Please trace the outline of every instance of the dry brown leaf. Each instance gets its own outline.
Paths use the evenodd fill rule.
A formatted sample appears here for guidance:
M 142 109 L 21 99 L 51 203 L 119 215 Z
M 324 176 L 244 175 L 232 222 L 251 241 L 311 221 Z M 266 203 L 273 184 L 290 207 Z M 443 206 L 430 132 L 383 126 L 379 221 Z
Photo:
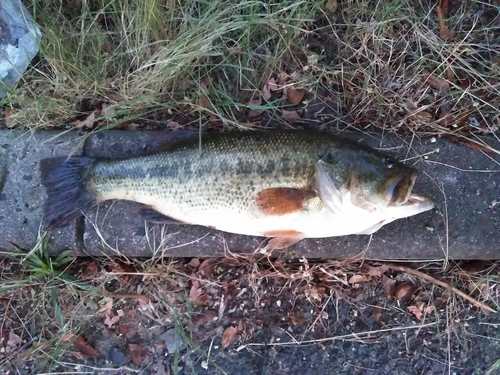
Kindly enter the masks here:
M 199 100 L 199 104 L 201 107 L 206 109 L 210 111 L 213 111 L 213 106 L 211 102 L 206 95 L 202 93 Z
M 321 302 L 322 298 L 315 287 L 310 287 L 305 290 L 306 297 L 307 296 L 317 301 Z M 264 299 L 263 303 L 265 301 Z
M 238 337 L 238 331 L 236 327 L 232 326 L 230 326 L 224 331 L 221 342 L 222 348 L 225 349 L 235 341 Z
M 316 289 L 318 293 L 319 296 L 323 296 L 326 291 L 326 288 L 323 286 L 317 286 Z
M 231 281 L 227 283 L 224 288 L 229 300 L 230 299 L 233 298 L 236 294 L 237 293 L 237 289 L 234 281 Z
M 145 352 L 145 350 L 143 346 L 139 344 L 129 344 L 128 347 L 128 355 L 129 357 L 136 366 L 139 366 L 142 362 L 144 358 Z
M 294 313 L 289 313 L 288 315 L 290 319 L 292 324 L 295 326 L 302 322 L 302 319 L 300 319 L 293 314 Z
M 428 70 L 424 69 L 422 72 L 424 78 L 431 87 L 435 89 L 447 89 L 451 86 L 447 80 L 440 78 L 436 75 L 434 73 L 430 73 Z
M 269 100 L 272 96 L 272 92 L 281 90 L 281 86 L 278 85 L 275 78 L 270 78 L 266 83 L 263 88 L 262 91 L 262 96 L 265 100 Z
M 426 306 L 423 312 L 428 315 L 429 314 L 433 313 L 434 311 L 434 306 L 429 304 L 429 305 Z
M 83 355 L 93 357 L 98 356 L 98 353 L 96 349 L 95 349 L 85 341 L 81 335 L 79 335 L 75 341 L 74 344 L 78 351 Z
M 441 39 L 446 40 L 452 39 L 454 37 L 455 33 L 453 30 L 449 30 L 446 19 L 446 17 L 445 13 L 440 5 L 436 5 L 436 11 L 438 20 L 440 27 L 440 35 Z
M 262 96 L 265 100 L 269 100 L 272 96 L 272 94 L 267 84 L 263 86 L 262 92 Z
M 244 328 L 243 320 L 241 319 L 240 318 L 237 329 L 240 332 L 242 332 Z
M 62 340 L 63 343 L 67 343 L 71 341 L 74 335 L 69 331 L 67 332 L 63 335 Z
M 137 123 L 131 122 L 133 123 L 128 123 L 126 129 L 131 131 L 135 131 L 139 129 L 141 125 Z
M 383 274 L 382 277 L 382 281 L 384 290 L 386 293 L 386 297 L 388 300 L 392 300 L 392 299 L 396 284 L 396 280 L 390 278 Z
M 297 105 L 303 100 L 304 96 L 304 90 L 300 90 L 293 87 L 288 87 L 287 91 L 288 97 L 288 102 L 293 105 Z
M 453 69 L 450 67 L 448 68 L 447 68 L 445 72 L 446 78 L 449 81 L 453 81 L 455 76 Z
M 285 72 L 280 72 L 277 78 L 278 78 L 277 83 L 279 88 L 280 87 L 286 84 L 291 78 L 292 77 Z
M 375 322 L 381 325 L 383 316 L 384 309 L 380 307 L 377 306 L 373 308 L 373 310 L 372 317 Z
M 296 111 L 284 110 L 282 112 L 285 120 L 291 123 L 303 123 L 304 121 Z
M 408 282 L 403 282 L 396 287 L 394 291 L 394 297 L 397 299 L 409 300 L 412 296 L 416 289 L 415 285 L 412 284 Z
M 425 123 L 431 123 L 433 120 L 434 119 L 432 114 L 428 112 L 423 111 L 419 111 L 414 113 L 413 117 L 415 117 L 419 120 Z
M 371 276 L 380 277 L 384 274 L 383 273 L 388 271 L 389 269 L 388 267 L 384 265 L 376 266 L 371 265 L 367 263 L 364 263 L 361 268 L 364 274 L 370 275 Z
M 80 277 L 80 279 L 84 281 L 89 280 L 96 278 L 99 274 L 99 270 L 98 266 L 96 262 L 92 260 L 85 268 Z
M 242 54 L 242 47 L 240 46 L 236 46 L 229 48 L 230 55 L 232 55 L 237 56 Z
M 82 130 L 83 128 L 92 129 L 94 126 L 96 120 L 99 116 L 101 112 L 100 109 L 96 109 L 84 120 L 83 121 L 77 120 L 72 123 L 77 129 Z
M 201 316 L 194 321 L 194 325 L 197 326 L 201 326 L 212 322 L 216 316 L 215 312 L 210 310 L 208 310 Z
M 192 258 L 190 262 L 186 264 L 188 265 L 187 266 L 193 269 L 195 269 L 199 267 L 200 263 L 199 259 L 197 258 Z
M 262 98 L 259 94 L 256 98 L 252 98 L 247 104 L 249 106 L 261 106 L 262 104 Z M 252 109 L 254 108 L 250 109 L 248 113 L 248 117 L 253 118 L 251 117 L 256 117 L 262 114 L 265 111 L 262 109 Z
M 348 281 L 349 284 L 356 284 L 369 281 L 372 279 L 367 275 L 361 274 L 357 274 L 352 276 L 351 276 Z
M 447 17 L 448 13 L 448 0 L 440 0 L 439 3 L 439 5 L 441 8 L 444 16 Z
M 113 299 L 109 297 L 104 297 L 103 302 L 105 302 L 98 311 L 99 313 L 103 313 L 106 315 L 112 315 Z
M 109 328 L 113 328 L 114 324 L 116 324 L 124 314 L 123 310 L 117 310 L 117 315 L 116 315 L 111 318 L 110 319 L 110 315 L 106 315 L 106 317 L 104 323 Z
M 14 352 L 22 342 L 22 341 L 21 337 L 14 333 L 15 332 L 11 329 L 9 333 L 9 337 L 7 341 L 5 350 L 7 354 Z
M 125 263 L 119 260 L 112 260 L 109 264 L 109 266 L 114 273 L 136 273 L 137 269 L 133 266 L 135 265 Z
M 166 125 L 169 128 L 175 130 L 182 128 L 182 125 L 175 121 L 168 121 Z
M 200 288 L 200 282 L 197 280 L 192 280 L 192 286 L 190 290 L 190 300 L 193 302 L 197 302 L 202 293 L 202 291 Z
M 4 114 L 5 124 L 7 128 L 11 128 L 15 127 L 16 124 L 12 116 L 12 110 L 10 107 L 6 107 L 5 109 L 4 107 Z
M 278 91 L 282 89 L 280 85 L 279 86 L 275 79 L 276 78 L 271 78 L 267 83 L 267 85 L 270 91 Z
M 449 126 L 455 123 L 456 121 L 456 117 L 450 114 L 452 107 L 451 103 L 446 102 L 444 103 L 443 103 L 439 109 L 438 122 L 440 125 L 445 126 Z
M 114 117 L 115 111 L 114 106 L 110 106 L 109 104 L 105 103 L 103 103 L 102 106 L 102 110 L 101 112 L 102 114 L 108 121 L 113 120 L 113 115 Z
M 205 259 L 200 265 L 198 269 L 198 272 L 201 277 L 205 279 L 209 279 L 212 275 L 215 268 L 215 263 L 210 259 Z
M 337 0 L 328 0 L 326 4 L 325 5 L 325 9 L 328 13 L 332 14 L 336 12 L 337 8 Z
M 211 113 L 210 115 L 209 113 L 209 122 L 214 126 L 219 127 L 223 124 L 220 118 L 216 115 Z
M 422 320 L 423 318 L 423 314 L 417 306 L 412 305 L 407 307 L 408 311 L 412 313 L 418 320 Z
M 493 56 L 492 59 L 493 64 L 499 66 L 500 68 L 500 55 L 495 55 L 497 56 Z

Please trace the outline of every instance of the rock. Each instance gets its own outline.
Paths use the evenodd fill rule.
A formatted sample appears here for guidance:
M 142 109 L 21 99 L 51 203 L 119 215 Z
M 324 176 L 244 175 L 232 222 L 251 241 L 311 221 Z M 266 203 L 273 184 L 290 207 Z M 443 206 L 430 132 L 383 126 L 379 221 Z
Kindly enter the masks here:
M 128 359 L 122 351 L 116 347 L 112 346 L 114 347 L 111 347 L 109 352 L 108 355 L 109 360 L 115 365 L 119 367 L 123 366 L 124 365 L 128 362 Z
M 34 133 L 18 130 L 2 130 L 0 136 L 0 248 L 9 251 L 15 250 L 11 243 L 29 251 L 36 245 L 42 218 L 42 208 L 46 194 L 40 182 L 39 161 L 44 158 L 58 156 L 65 156 L 69 154 L 81 155 L 83 150 L 75 135 L 63 134 L 56 131 L 42 131 Z M 65 250 L 77 248 L 76 239 L 76 224 L 71 224 L 70 226 L 56 230 L 51 235 L 49 246 L 52 253 L 56 253 Z
M 0 5 L 0 80 L 3 83 L 0 86 L 0 98 L 3 98 L 6 94 L 4 86 L 11 87 L 15 85 L 21 77 L 32 59 L 36 56 L 41 37 L 41 32 L 39 27 L 34 21 L 32 16 L 20 0 L 1 0 Z
M 163 333 L 160 337 L 165 342 L 166 348 L 169 354 L 173 354 L 177 351 L 181 351 L 185 346 L 185 344 L 182 338 L 177 332 L 174 328 L 172 328 Z
M 421 171 L 414 191 L 432 195 L 437 201 L 436 210 L 391 223 L 374 234 L 370 241 L 370 236 L 349 236 L 333 238 L 304 240 L 289 248 L 288 255 L 299 257 L 343 259 L 362 255 L 370 259 L 438 260 L 445 258 L 464 259 L 499 259 L 500 253 L 500 205 L 494 205 L 494 201 L 500 200 L 500 171 L 498 155 L 489 156 L 465 146 L 438 139 L 401 139 L 395 136 L 387 136 L 382 139 L 376 134 L 361 136 L 364 143 L 381 148 L 401 159 L 406 158 Z M 206 257 L 224 256 L 228 248 L 231 252 L 250 253 L 259 247 L 263 238 L 237 235 L 220 232 L 197 226 L 181 225 L 150 225 L 137 216 L 138 204 L 121 201 L 103 204 L 87 216 L 84 242 L 87 253 L 97 255 L 102 251 L 111 254 L 122 253 L 127 256 L 173 256 Z M 108 131 L 91 136 L 85 146 L 85 155 L 108 158 L 130 156 L 161 149 L 171 140 L 178 140 L 194 132 L 174 131 L 138 132 Z M 360 138 L 358 134 L 343 132 L 344 137 Z M 489 139 L 495 149 L 500 149 L 500 142 Z
M 428 138 L 417 139 L 386 136 L 382 139 L 377 135 L 342 132 L 344 136 L 360 139 L 365 143 L 384 150 L 418 168 L 421 172 L 414 191 L 434 196 L 438 209 L 386 225 L 372 236 L 350 236 L 303 240 L 287 250 L 288 257 L 329 258 L 341 259 L 362 256 L 368 259 L 389 260 L 496 259 L 500 258 L 500 204 L 496 203 L 500 201 L 500 158 L 498 154 L 488 155 L 465 146 Z M 31 137 L 12 131 L 2 131 L 0 135 L 0 149 L 4 155 L 0 160 L 0 189 L 2 185 L 2 170 L 9 170 L 3 176 L 4 186 L 0 193 L 0 223 L 2 227 L 1 248 L 12 249 L 10 242 L 29 249 L 36 241 L 45 194 L 39 182 L 38 163 L 41 158 L 58 155 L 66 155 L 72 152 L 98 158 L 116 158 L 137 155 L 167 148 L 170 143 L 199 133 L 191 131 L 111 131 L 95 133 L 88 138 L 82 149 L 75 133 L 50 140 L 57 132 L 39 132 Z M 138 203 L 118 201 L 104 203 L 70 226 L 52 233 L 51 248 L 54 253 L 73 247 L 80 255 L 118 255 L 147 257 L 156 256 L 209 257 L 225 256 L 228 250 L 237 253 L 252 253 L 262 244 L 263 238 L 230 234 L 192 225 L 153 225 L 145 222 L 137 215 Z M 492 137 L 485 138 L 495 149 L 500 150 L 500 143 Z

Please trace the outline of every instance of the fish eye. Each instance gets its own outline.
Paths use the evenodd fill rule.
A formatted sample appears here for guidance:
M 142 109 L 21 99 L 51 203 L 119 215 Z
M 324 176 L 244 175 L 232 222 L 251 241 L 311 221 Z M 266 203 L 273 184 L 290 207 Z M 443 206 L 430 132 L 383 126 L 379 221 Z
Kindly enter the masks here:
M 386 157 L 384 161 L 386 167 L 390 169 L 394 167 L 395 163 L 394 159 L 393 159 L 390 157 Z

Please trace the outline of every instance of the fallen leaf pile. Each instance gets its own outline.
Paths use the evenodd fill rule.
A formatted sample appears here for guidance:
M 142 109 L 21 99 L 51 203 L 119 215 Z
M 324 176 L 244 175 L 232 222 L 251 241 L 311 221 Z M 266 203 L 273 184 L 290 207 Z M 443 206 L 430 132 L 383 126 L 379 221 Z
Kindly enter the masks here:
M 284 106 L 282 113 L 284 119 L 290 123 L 302 123 L 303 120 L 297 111 L 293 109 L 284 109 L 288 106 L 297 106 L 303 101 L 305 94 L 305 89 L 299 86 L 294 78 L 300 78 L 300 74 L 296 73 L 289 75 L 285 73 L 281 73 L 268 79 L 263 86 L 260 92 L 256 93 L 246 104 L 249 109 L 246 114 L 251 119 L 261 116 L 266 110 L 266 103 L 279 103 L 278 107 Z

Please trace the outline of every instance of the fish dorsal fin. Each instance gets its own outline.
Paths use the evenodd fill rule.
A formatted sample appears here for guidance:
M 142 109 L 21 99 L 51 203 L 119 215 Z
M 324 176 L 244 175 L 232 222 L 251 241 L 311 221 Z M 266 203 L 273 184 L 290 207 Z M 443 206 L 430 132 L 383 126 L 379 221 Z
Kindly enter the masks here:
M 268 188 L 259 192 L 256 197 L 256 203 L 258 208 L 261 213 L 267 216 L 281 216 L 302 210 L 304 207 L 304 202 L 309 199 L 316 197 L 316 193 L 312 190 L 289 188 Z

